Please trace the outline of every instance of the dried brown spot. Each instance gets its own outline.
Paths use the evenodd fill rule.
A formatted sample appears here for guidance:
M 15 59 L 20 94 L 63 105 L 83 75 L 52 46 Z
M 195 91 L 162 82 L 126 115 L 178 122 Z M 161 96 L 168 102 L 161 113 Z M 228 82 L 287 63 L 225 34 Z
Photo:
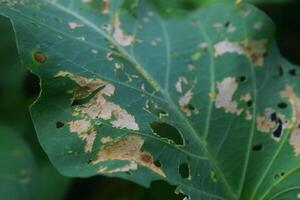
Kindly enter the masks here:
M 294 147 L 294 151 L 296 156 L 300 156 L 300 99 L 296 94 L 293 87 L 288 85 L 289 86 L 286 86 L 285 90 L 281 91 L 280 94 L 282 97 L 287 98 L 290 102 L 293 108 L 293 114 L 291 122 L 292 122 L 289 128 L 293 130 L 290 131 L 292 131 L 291 135 L 289 139 L 289 143 Z
M 264 59 L 264 55 L 265 55 L 267 51 L 266 47 L 267 45 L 267 41 L 266 39 L 260 40 L 248 39 L 244 41 L 241 44 L 244 49 L 247 56 L 251 59 L 252 63 L 256 66 L 263 66 Z
M 256 120 L 257 124 L 257 129 L 261 132 L 269 133 L 272 130 L 276 127 L 276 123 L 271 121 L 269 118 L 269 117 L 258 115 L 257 116 Z
M 107 161 L 116 160 L 122 160 L 141 165 L 164 177 L 165 177 L 165 175 L 163 171 L 158 167 L 154 164 L 152 155 L 149 152 L 143 151 L 141 149 L 144 143 L 144 141 L 140 136 L 136 136 L 130 135 L 118 139 L 118 140 L 114 141 L 114 143 L 110 144 L 98 152 L 97 157 L 97 159 L 92 163 L 95 164 Z
M 110 11 L 109 4 L 109 0 L 102 0 L 102 14 L 108 14 Z
M 105 144 L 113 141 L 113 140 L 111 136 L 105 136 L 107 137 L 102 137 L 101 139 L 101 143 Z
M 191 108 L 190 103 L 190 102 L 192 99 L 193 95 L 192 90 L 190 90 L 186 92 L 179 100 L 179 104 L 181 108 L 186 114 L 187 116 L 191 116 L 193 111 L 194 111 L 194 108 Z
M 90 121 L 84 120 L 75 120 L 77 121 L 73 121 L 69 122 L 70 131 L 71 133 L 75 133 L 77 134 L 79 138 L 86 142 L 85 148 L 85 152 L 91 152 L 93 147 L 96 136 L 96 132 L 93 127 Z
M 144 153 L 141 153 L 140 158 L 142 162 L 147 163 L 153 163 L 153 159 L 151 155 L 146 152 L 142 152 Z
M 39 63 L 42 64 L 46 62 L 47 60 L 47 58 L 44 53 L 40 52 L 36 52 L 35 54 L 34 52 L 34 60 Z
M 264 61 L 264 55 L 266 54 L 267 50 L 266 48 L 267 44 L 267 39 L 257 40 L 250 38 L 249 38 L 245 40 L 240 42 L 234 42 L 226 40 L 216 43 L 214 46 L 215 51 L 214 56 L 216 57 L 221 56 L 227 53 L 235 53 L 239 55 L 246 55 L 251 61 L 255 66 L 262 66 Z

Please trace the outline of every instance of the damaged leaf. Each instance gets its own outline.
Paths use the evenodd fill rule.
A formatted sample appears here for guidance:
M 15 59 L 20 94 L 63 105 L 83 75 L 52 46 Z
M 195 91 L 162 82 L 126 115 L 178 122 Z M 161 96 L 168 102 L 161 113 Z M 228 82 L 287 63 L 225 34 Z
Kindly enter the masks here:
M 86 177 L 100 174 L 127 179 L 145 186 L 156 180 L 164 180 L 177 187 L 176 192 L 186 194 L 186 199 L 255 200 L 280 199 L 282 193 L 288 193 L 299 186 L 300 171 L 298 169 L 300 162 L 299 105 L 299 78 L 296 73 L 291 73 L 296 67 L 281 57 L 274 39 L 274 26 L 268 17 L 256 8 L 241 1 L 207 7 L 178 18 L 163 17 L 157 13 L 151 1 L 141 0 L 125 7 L 134 7 L 134 13 L 125 9 L 122 5 L 122 0 L 102 0 L 96 9 L 90 5 L 92 1 L 72 1 L 72 6 L 65 0 L 18 0 L 12 1 L 0 0 L 0 14 L 7 16 L 12 20 L 23 64 L 41 78 L 41 93 L 39 98 L 31 108 L 31 113 L 40 142 L 53 164 L 62 174 L 75 177 Z M 280 65 L 280 77 L 276 74 Z

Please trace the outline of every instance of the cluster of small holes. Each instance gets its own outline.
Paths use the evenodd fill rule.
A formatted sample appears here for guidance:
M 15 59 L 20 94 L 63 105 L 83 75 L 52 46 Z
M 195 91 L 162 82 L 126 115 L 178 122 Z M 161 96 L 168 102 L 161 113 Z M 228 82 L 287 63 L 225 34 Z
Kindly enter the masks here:
M 284 172 L 280 172 L 282 173 L 276 174 L 274 175 L 274 179 L 279 179 L 283 177 L 284 177 L 285 173 Z

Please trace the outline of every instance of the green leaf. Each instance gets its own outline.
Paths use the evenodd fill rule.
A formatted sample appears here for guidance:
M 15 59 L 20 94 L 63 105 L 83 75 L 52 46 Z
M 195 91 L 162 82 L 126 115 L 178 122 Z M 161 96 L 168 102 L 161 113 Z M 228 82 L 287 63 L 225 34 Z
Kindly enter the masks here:
M 40 163 L 40 184 L 38 196 L 38 199 L 45 200 L 50 200 L 55 199 L 59 200 L 64 198 L 71 184 L 71 179 L 63 176 L 57 172 L 57 170 L 48 162 L 42 162 L 44 163 Z
M 13 200 L 17 200 L 21 199 L 28 200 L 34 199 L 37 187 L 36 165 L 32 154 L 30 150 L 22 138 L 13 131 L 4 127 L 1 124 L 0 129 L 0 193 L 2 199 Z
M 187 16 L 167 19 L 160 17 L 148 2 L 141 0 L 136 10 L 136 16 L 118 7 L 122 1 L 115 1 L 109 6 L 104 2 L 96 1 L 92 4 L 82 1 L 39 1 L 29 0 L 9 1 L 1 0 L 0 12 L 12 19 L 24 65 L 40 76 L 42 91 L 40 98 L 31 109 L 32 116 L 41 144 L 56 168 L 66 176 L 86 177 L 98 174 L 123 178 L 148 186 L 151 181 L 161 179 L 178 186 L 178 191 L 187 195 L 192 199 L 273 199 L 290 193 L 295 195 L 299 190 L 299 135 L 298 120 L 300 107 L 299 100 L 298 68 L 282 58 L 274 40 L 274 26 L 268 17 L 255 8 L 247 4 L 235 5 L 220 5 L 204 8 Z
M 18 51 L 15 42 L 14 32 L 11 25 L 10 20 L 1 16 L 0 19 L 0 30 L 1 34 L 0 39 L 0 75 L 0 121 L 5 125 L 13 127 L 19 131 L 23 129 L 24 123 L 24 100 L 22 90 L 22 83 L 24 70 L 21 65 L 20 60 L 18 56 Z

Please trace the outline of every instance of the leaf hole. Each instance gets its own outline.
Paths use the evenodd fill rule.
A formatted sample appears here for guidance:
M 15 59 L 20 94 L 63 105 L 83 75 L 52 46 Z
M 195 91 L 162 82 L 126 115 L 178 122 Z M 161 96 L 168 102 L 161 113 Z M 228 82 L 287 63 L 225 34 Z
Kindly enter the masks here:
M 149 124 L 153 132 L 162 138 L 164 138 L 170 140 L 176 144 L 179 145 L 184 145 L 184 141 L 182 135 L 178 130 L 178 129 L 171 125 L 166 123 L 157 122 L 153 122 Z
M 289 69 L 289 74 L 292 76 L 296 76 L 297 74 L 297 70 L 295 69 L 291 69 L 290 71 Z
M 58 129 L 63 128 L 65 124 L 63 122 L 57 121 L 56 124 L 56 128 Z
M 154 165 L 160 168 L 162 167 L 162 163 L 158 160 L 156 160 L 155 162 L 154 160 Z
M 286 109 L 288 107 L 287 103 L 283 102 L 280 102 L 277 106 L 282 109 Z
M 283 129 L 283 125 L 280 119 L 280 123 L 279 121 L 277 127 L 272 133 L 272 135 L 275 140 L 279 140 L 281 137 Z
M 261 144 L 256 144 L 258 145 L 254 145 L 252 148 L 253 151 L 259 152 L 263 151 L 263 145 Z
M 252 107 L 253 103 L 252 99 L 251 101 L 250 99 L 248 102 L 247 100 L 247 105 L 248 107 Z
M 228 20 L 227 22 L 225 22 L 224 26 L 227 27 L 229 27 L 230 23 Z
M 183 163 L 179 165 L 179 170 L 180 176 L 184 179 L 188 179 L 190 176 L 190 172 L 189 165 L 187 163 Z
M 274 175 L 274 179 L 279 179 L 285 176 L 285 172 L 282 172 Z
M 87 162 L 88 166 L 89 165 L 91 164 L 93 160 L 91 159 L 90 158 Z
M 248 79 L 247 76 L 241 76 L 239 79 L 241 83 L 246 83 Z
M 190 104 L 189 103 L 186 107 L 187 109 L 193 112 L 196 110 L 194 106 Z
M 40 78 L 36 75 L 29 71 L 26 71 L 25 76 L 23 80 L 23 88 L 25 92 L 26 98 L 29 99 L 30 99 L 30 104 L 34 102 L 39 96 L 41 91 L 40 84 Z

